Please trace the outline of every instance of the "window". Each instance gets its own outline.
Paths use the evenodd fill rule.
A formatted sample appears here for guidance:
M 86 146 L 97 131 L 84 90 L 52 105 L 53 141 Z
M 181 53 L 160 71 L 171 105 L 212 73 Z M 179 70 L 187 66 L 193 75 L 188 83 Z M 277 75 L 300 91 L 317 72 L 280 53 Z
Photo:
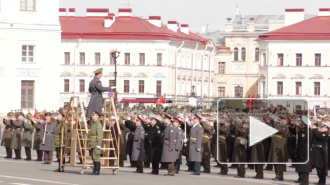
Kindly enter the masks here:
M 69 92 L 69 79 L 64 79 L 64 92 Z
M 238 48 L 234 48 L 234 61 L 238 61 Z
M 302 95 L 302 83 L 300 82 L 296 82 L 296 95 Z
M 315 54 L 315 66 L 321 66 L 321 54 Z
M 277 95 L 283 95 L 283 82 L 277 82 Z
M 125 65 L 130 65 L 130 53 L 125 53 Z
M 297 111 L 301 111 L 301 105 L 297 105 L 295 106 L 296 110 Z
M 145 65 L 145 54 L 143 53 L 139 53 L 139 64 L 141 65 Z
M 85 53 L 84 52 L 80 52 L 80 64 L 83 65 L 85 64 Z
M 259 48 L 255 48 L 255 61 L 259 61 Z
M 221 97 L 225 97 L 225 87 L 218 87 L 218 96 Z
M 115 59 L 110 52 L 110 65 L 115 65 Z
M 319 97 L 320 93 L 320 82 L 314 82 L 314 95 L 318 95 Z
M 22 109 L 27 108 L 34 108 L 34 81 L 22 81 L 21 84 L 21 107 Z
M 124 93 L 129 93 L 129 80 L 124 80 Z
M 234 89 L 235 93 L 234 91 L 235 94 L 235 97 L 242 98 L 243 96 L 243 87 L 242 87 L 238 85 L 238 87 L 237 85 Z
M 115 90 L 111 88 L 114 87 L 115 87 L 115 80 L 109 80 L 109 87 L 112 89 L 109 91 L 114 92 Z
M 34 11 L 35 9 L 35 0 L 20 0 L 20 10 L 23 11 Z
M 23 45 L 22 48 L 22 62 L 26 62 L 27 64 L 27 62 L 32 63 L 34 62 L 34 52 L 35 46 L 29 45 Z
M 242 48 L 241 53 L 241 59 L 242 61 L 246 61 L 246 49 L 244 48 Z
M 157 53 L 157 66 L 162 66 L 162 53 Z
M 64 52 L 65 64 L 68 65 L 70 64 L 70 52 Z
M 100 53 L 95 53 L 95 65 L 100 65 L 100 61 L 101 63 L 100 58 Z
M 137 92 L 141 93 L 144 93 L 144 80 L 139 80 L 139 91 Z
M 161 96 L 162 90 L 162 81 L 156 81 L 156 96 Z
M 85 92 L 85 80 L 79 80 L 79 92 Z
M 282 54 L 277 54 L 277 66 L 283 66 L 283 54 L 281 53 Z
M 296 54 L 296 66 L 302 66 L 302 54 Z
M 219 68 L 218 74 L 219 73 L 220 74 L 225 74 L 225 62 L 218 62 Z

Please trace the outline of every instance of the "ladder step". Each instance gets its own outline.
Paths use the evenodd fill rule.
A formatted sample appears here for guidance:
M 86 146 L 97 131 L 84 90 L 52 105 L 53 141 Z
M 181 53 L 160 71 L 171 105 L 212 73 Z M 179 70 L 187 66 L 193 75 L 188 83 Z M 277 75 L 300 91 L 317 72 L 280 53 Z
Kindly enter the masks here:
M 113 141 L 113 139 L 103 139 L 103 141 Z
M 100 159 L 119 159 L 116 157 L 100 157 Z
M 101 150 L 115 150 L 115 148 L 101 148 Z

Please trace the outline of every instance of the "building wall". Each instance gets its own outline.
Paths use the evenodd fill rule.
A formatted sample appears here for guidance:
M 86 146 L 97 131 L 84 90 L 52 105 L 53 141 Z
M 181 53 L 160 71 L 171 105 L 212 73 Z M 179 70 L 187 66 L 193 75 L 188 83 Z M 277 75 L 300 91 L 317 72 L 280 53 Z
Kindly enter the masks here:
M 20 11 L 19 0 L 1 0 L 0 21 L 0 84 L 6 89 L 0 92 L 0 102 L 1 100 L 0 113 L 4 114 L 11 109 L 21 109 L 21 80 L 30 80 L 34 81 L 34 105 L 27 109 L 34 109 L 36 104 L 37 109 L 41 109 L 54 110 L 59 108 L 59 82 L 53 78 L 59 76 L 60 68 L 58 64 L 59 58 L 59 50 L 61 38 L 60 26 L 58 16 L 58 0 L 51 0 L 47 1 L 47 7 L 44 0 L 36 0 L 35 11 Z M 22 62 L 22 45 L 30 45 L 34 46 L 34 63 L 26 63 Z M 28 111 L 26 109 L 22 111 Z

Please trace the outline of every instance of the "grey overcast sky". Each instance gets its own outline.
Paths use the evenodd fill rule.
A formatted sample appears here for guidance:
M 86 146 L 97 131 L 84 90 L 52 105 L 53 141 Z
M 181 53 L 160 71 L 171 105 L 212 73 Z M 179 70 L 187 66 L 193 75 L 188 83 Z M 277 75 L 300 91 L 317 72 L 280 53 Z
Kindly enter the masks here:
M 284 14 L 284 10 L 287 8 L 305 8 L 305 14 L 318 14 L 319 8 L 330 8 L 330 0 L 60 0 L 60 8 L 76 8 L 76 16 L 85 16 L 86 8 L 109 8 L 110 12 L 117 14 L 118 12 L 118 8 L 127 8 L 128 1 L 133 11 L 133 15 L 138 17 L 147 18 L 152 15 L 161 16 L 162 20 L 165 24 L 170 20 L 178 21 L 181 24 L 189 24 L 191 31 L 197 32 L 201 32 L 201 27 L 208 25 L 208 31 L 223 30 L 228 17 L 235 18 L 235 12 L 236 4 L 240 1 L 240 11 L 242 15 L 279 15 Z

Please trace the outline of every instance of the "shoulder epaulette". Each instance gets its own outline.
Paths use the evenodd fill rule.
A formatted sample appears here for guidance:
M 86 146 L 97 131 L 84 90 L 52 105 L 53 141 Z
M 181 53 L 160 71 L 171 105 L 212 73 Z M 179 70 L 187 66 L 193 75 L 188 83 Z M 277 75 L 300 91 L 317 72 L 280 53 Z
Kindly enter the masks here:
M 158 128 L 160 127 L 156 126 L 157 129 L 160 129 Z
M 199 127 L 202 127 L 200 124 Z

